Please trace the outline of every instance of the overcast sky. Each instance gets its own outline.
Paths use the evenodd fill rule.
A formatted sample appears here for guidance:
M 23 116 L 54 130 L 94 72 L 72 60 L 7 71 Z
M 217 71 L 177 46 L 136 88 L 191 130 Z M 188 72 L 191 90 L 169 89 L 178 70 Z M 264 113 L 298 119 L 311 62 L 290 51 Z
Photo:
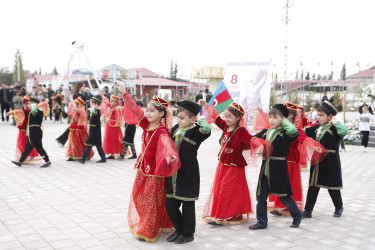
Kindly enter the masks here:
M 42 69 L 42 73 L 49 72 L 56 66 L 60 73 L 66 69 L 69 55 L 72 51 L 71 41 L 77 41 L 85 44 L 85 51 L 94 69 L 98 69 L 114 63 L 126 68 L 145 67 L 157 73 L 168 75 L 171 60 L 178 63 L 180 77 L 189 75 L 192 67 L 211 66 L 224 66 L 226 61 L 238 58 L 248 58 L 271 57 L 274 64 L 273 71 L 281 76 L 284 40 L 283 9 L 282 0 L 246 0 L 242 1 L 230 0 L 149 0 L 117 1 L 113 0 L 93 1 L 66 0 L 62 1 L 18 0 L 2 0 L 1 7 L 0 67 L 8 66 L 13 71 L 15 51 L 18 47 L 22 53 L 24 68 L 33 71 Z M 344 61 L 347 67 L 347 75 L 358 71 L 357 62 L 360 62 L 361 70 L 366 69 L 368 64 L 375 65 L 375 36 L 373 26 L 375 22 L 375 0 L 294 0 L 290 9 L 291 19 L 289 30 L 289 74 L 294 78 L 296 70 L 309 69 L 311 73 L 327 74 L 333 69 L 335 73 L 334 78 L 338 78 Z M 72 67 L 78 67 L 79 63 L 75 60 Z

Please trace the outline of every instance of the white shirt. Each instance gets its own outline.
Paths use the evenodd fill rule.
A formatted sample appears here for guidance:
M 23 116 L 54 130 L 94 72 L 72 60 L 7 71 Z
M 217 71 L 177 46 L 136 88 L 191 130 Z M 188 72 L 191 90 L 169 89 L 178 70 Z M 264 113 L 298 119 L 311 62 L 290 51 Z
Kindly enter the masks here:
M 361 113 L 357 118 L 359 122 L 359 130 L 362 131 L 370 131 L 370 122 L 372 118 L 372 115 L 369 113 Z

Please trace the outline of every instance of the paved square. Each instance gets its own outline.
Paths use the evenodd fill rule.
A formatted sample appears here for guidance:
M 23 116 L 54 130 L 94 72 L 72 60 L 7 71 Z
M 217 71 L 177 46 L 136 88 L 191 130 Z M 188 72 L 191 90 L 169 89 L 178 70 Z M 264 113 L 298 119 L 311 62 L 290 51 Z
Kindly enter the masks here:
M 54 139 L 65 130 L 68 125 L 46 121 L 44 125 L 44 146 L 51 159 L 52 167 L 44 169 L 38 168 L 43 162 L 37 162 L 18 168 L 10 162 L 14 157 L 18 129 L 6 123 L 0 123 L 0 249 L 143 249 L 292 249 L 325 249 L 329 248 L 348 249 L 375 249 L 375 149 L 370 148 L 368 153 L 361 152 L 359 147 L 347 146 L 348 151 L 341 153 L 344 188 L 342 192 L 344 204 L 344 212 L 341 218 L 332 217 L 334 208 L 327 191 L 322 188 L 315 208 L 312 219 L 303 220 L 299 229 L 288 228 L 292 218 L 283 216 L 277 217 L 269 214 L 269 226 L 267 230 L 251 231 L 247 227 L 256 222 L 254 213 L 249 222 L 241 225 L 217 227 L 210 226 L 200 219 L 214 176 L 217 164 L 218 142 L 221 132 L 214 129 L 212 136 L 202 144 L 199 156 L 201 175 L 201 187 L 200 200 L 196 202 L 197 227 L 194 241 L 184 245 L 178 245 L 165 241 L 169 233 L 162 233 L 156 243 L 146 243 L 136 240 L 129 230 L 127 223 L 127 209 L 135 173 L 133 169 L 135 160 L 112 160 L 103 165 L 93 163 L 100 158 L 96 151 L 94 159 L 84 165 L 74 162 L 67 162 L 65 155 L 67 146 L 61 148 Z M 254 210 L 256 204 L 255 193 L 259 168 L 247 168 L 247 176 Z M 304 196 L 307 192 L 309 171 L 302 171 Z M 136 148 L 139 153 L 142 129 L 138 128 L 136 135 Z

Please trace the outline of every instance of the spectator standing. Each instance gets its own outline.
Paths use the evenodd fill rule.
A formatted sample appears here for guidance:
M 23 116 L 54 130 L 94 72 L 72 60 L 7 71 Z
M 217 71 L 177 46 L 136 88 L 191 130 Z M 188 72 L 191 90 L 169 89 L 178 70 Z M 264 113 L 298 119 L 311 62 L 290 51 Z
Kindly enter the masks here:
M 5 121 L 4 112 L 7 113 L 10 111 L 11 93 L 8 86 L 4 83 L 2 83 L 1 86 L 0 95 L 1 111 L 2 121 Z M 6 116 L 6 121 L 9 121 L 9 116 Z
M 53 111 L 52 113 L 53 102 L 52 97 L 55 92 L 52 88 L 52 84 L 49 84 L 48 91 L 47 89 L 48 102 L 50 109 L 49 113 L 50 119 L 51 121 L 52 119 L 52 115 Z

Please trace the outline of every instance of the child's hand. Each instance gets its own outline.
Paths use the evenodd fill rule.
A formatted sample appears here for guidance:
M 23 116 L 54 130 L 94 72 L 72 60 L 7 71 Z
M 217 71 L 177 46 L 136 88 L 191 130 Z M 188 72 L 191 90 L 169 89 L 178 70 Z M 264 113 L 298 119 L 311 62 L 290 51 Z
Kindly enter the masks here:
M 117 82 L 116 87 L 119 91 L 121 94 L 125 94 L 126 93 L 126 89 L 124 85 L 122 84 L 118 84 Z
M 198 100 L 198 104 L 203 105 L 205 107 L 207 105 L 207 101 L 203 99 L 199 99 L 201 100 Z
M 6 112 L 6 116 L 11 116 L 12 114 L 12 112 L 8 112 L 7 114 Z

